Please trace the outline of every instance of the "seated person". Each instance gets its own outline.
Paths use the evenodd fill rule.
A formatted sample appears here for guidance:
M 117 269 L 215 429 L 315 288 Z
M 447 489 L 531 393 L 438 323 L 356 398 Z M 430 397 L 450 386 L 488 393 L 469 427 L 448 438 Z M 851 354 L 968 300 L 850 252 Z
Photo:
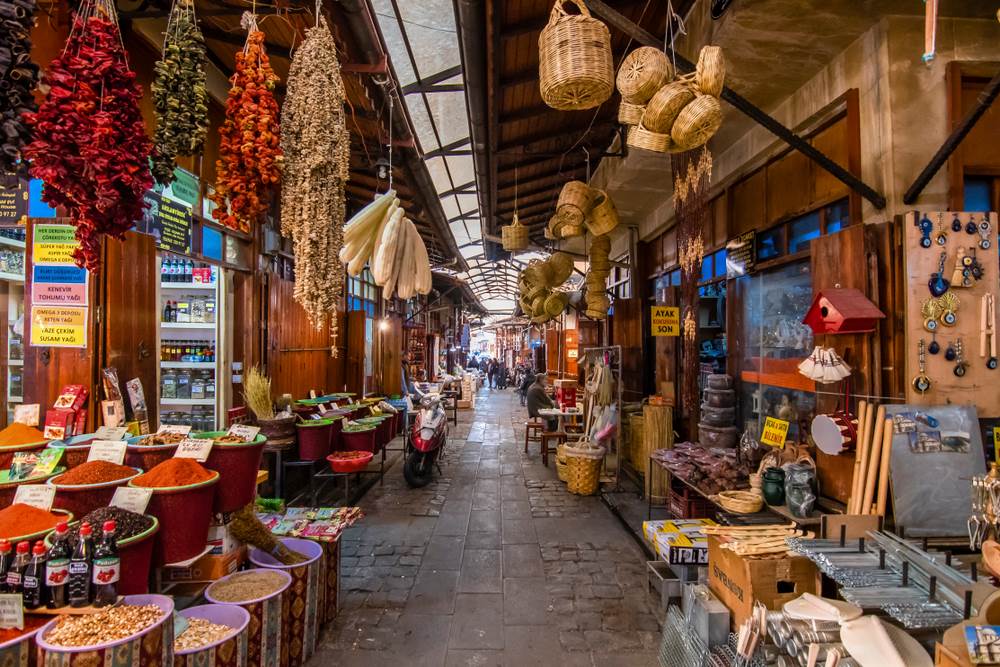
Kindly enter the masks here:
M 546 391 L 546 385 L 547 377 L 546 373 L 538 373 L 535 377 L 535 381 L 527 390 L 526 400 L 529 417 L 536 418 L 540 418 L 538 410 L 555 407 L 554 403 L 548 395 Z M 555 432 L 558 427 L 558 420 L 555 418 L 545 418 L 545 432 Z

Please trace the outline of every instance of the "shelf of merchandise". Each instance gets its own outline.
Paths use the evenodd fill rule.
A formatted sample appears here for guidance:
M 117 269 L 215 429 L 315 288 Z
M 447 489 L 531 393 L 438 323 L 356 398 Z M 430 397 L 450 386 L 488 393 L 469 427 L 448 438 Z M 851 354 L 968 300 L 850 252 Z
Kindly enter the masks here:
M 215 398 L 196 399 L 168 398 L 160 398 L 160 405 L 175 406 L 192 406 L 196 405 L 203 406 L 213 406 L 217 403 Z
M 0 236 L 0 245 L 4 245 L 15 248 L 20 249 L 25 249 L 26 245 L 24 241 L 21 241 L 3 236 Z
M 161 289 L 189 291 L 196 290 L 216 290 L 217 284 L 215 283 L 177 283 L 161 282 L 160 286 Z
M 215 330 L 217 327 L 217 323 L 185 322 L 161 322 L 161 328 L 165 329 L 194 330 L 198 329 L 205 330 Z
M 212 370 L 216 370 L 216 362 L 188 362 L 166 361 L 161 361 L 160 364 L 161 368 L 168 369 L 189 369 Z
M 16 359 L 12 359 L 7 362 L 9 366 L 23 366 L 24 364 L 23 360 Z
M 23 275 L 4 272 L 0 272 L 0 280 L 18 283 L 24 283 L 24 277 Z

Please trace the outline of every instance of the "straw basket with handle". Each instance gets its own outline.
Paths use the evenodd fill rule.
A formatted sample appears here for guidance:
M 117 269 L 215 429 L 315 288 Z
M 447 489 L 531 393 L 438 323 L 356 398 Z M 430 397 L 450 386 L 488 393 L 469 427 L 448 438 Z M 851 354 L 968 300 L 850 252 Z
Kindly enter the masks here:
M 682 109 L 673 124 L 670 133 L 671 138 L 677 150 L 688 150 L 699 147 L 707 142 L 721 126 L 722 118 L 721 106 L 717 98 L 709 95 L 700 95 Z
M 574 224 L 580 224 L 593 207 L 598 192 L 585 183 L 575 179 L 564 184 L 560 192 L 557 204 L 557 211 L 566 216 L 568 220 Z M 574 216 L 577 211 L 580 217 Z
M 539 38 L 539 82 L 542 99 L 550 107 L 562 110 L 579 110 L 597 107 L 612 95 L 614 83 L 614 73 L 609 30 L 602 22 L 594 18 L 582 0 L 556 0 L 548 21 Z M 571 15 L 565 8 L 572 4 L 580 13 Z
M 645 106 L 628 103 L 623 101 L 619 106 L 618 119 L 619 123 L 629 126 L 635 126 L 640 124 L 643 114 L 645 110 Z
M 617 87 L 624 101 L 634 105 L 643 105 L 649 101 L 658 90 L 673 78 L 673 69 L 669 60 L 664 52 L 656 48 L 644 46 L 633 51 L 625 57 L 619 69 L 616 81 Z
M 529 231 L 527 226 L 521 224 L 516 213 L 515 213 L 512 224 L 501 228 L 502 247 L 509 252 L 523 250 L 529 246 Z
M 609 195 L 603 190 L 597 190 L 597 195 L 594 206 L 589 215 L 585 220 L 585 224 L 590 233 L 599 236 L 607 234 L 618 226 L 619 222 L 619 217 L 613 201 Z
M 655 152 L 664 153 L 669 151 L 672 147 L 671 135 L 653 132 L 644 127 L 640 124 L 629 128 L 626 139 L 627 145 L 631 147 Z

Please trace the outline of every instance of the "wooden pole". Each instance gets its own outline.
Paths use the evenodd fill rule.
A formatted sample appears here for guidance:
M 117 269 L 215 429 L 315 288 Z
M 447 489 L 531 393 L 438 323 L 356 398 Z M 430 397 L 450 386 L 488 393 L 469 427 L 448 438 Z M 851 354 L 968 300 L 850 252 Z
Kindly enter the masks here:
M 861 514 L 870 514 L 872 505 L 880 462 L 885 414 L 885 406 L 879 406 L 876 417 L 874 436 L 871 441 L 869 459 L 865 481 Z
M 885 424 L 883 434 L 883 440 L 879 479 L 878 499 L 876 509 L 876 515 L 884 517 L 886 512 L 889 483 L 889 478 L 893 432 L 893 420 L 890 418 L 885 420 Z
M 847 514 L 855 514 L 855 508 L 858 503 L 857 499 L 859 494 L 858 489 L 859 481 L 861 477 L 860 469 L 862 460 L 864 456 L 864 442 L 865 420 L 867 409 L 867 401 L 861 400 L 858 404 L 858 427 L 856 439 L 855 460 L 852 482 L 852 487 L 850 496 L 848 500 L 847 509 Z

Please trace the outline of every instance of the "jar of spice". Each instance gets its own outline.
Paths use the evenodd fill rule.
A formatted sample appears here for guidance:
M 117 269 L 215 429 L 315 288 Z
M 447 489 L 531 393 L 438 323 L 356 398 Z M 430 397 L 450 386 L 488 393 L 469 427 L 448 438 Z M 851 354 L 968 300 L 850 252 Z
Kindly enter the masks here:
M 176 373 L 172 370 L 167 370 L 161 377 L 161 397 L 165 399 L 177 399 L 177 378 Z
M 205 383 L 203 374 L 199 372 L 194 374 L 191 380 L 191 386 L 190 390 L 192 399 L 205 399 Z
M 186 370 L 182 370 L 177 373 L 176 388 L 176 398 L 181 399 L 191 399 L 191 378 L 190 371 Z

